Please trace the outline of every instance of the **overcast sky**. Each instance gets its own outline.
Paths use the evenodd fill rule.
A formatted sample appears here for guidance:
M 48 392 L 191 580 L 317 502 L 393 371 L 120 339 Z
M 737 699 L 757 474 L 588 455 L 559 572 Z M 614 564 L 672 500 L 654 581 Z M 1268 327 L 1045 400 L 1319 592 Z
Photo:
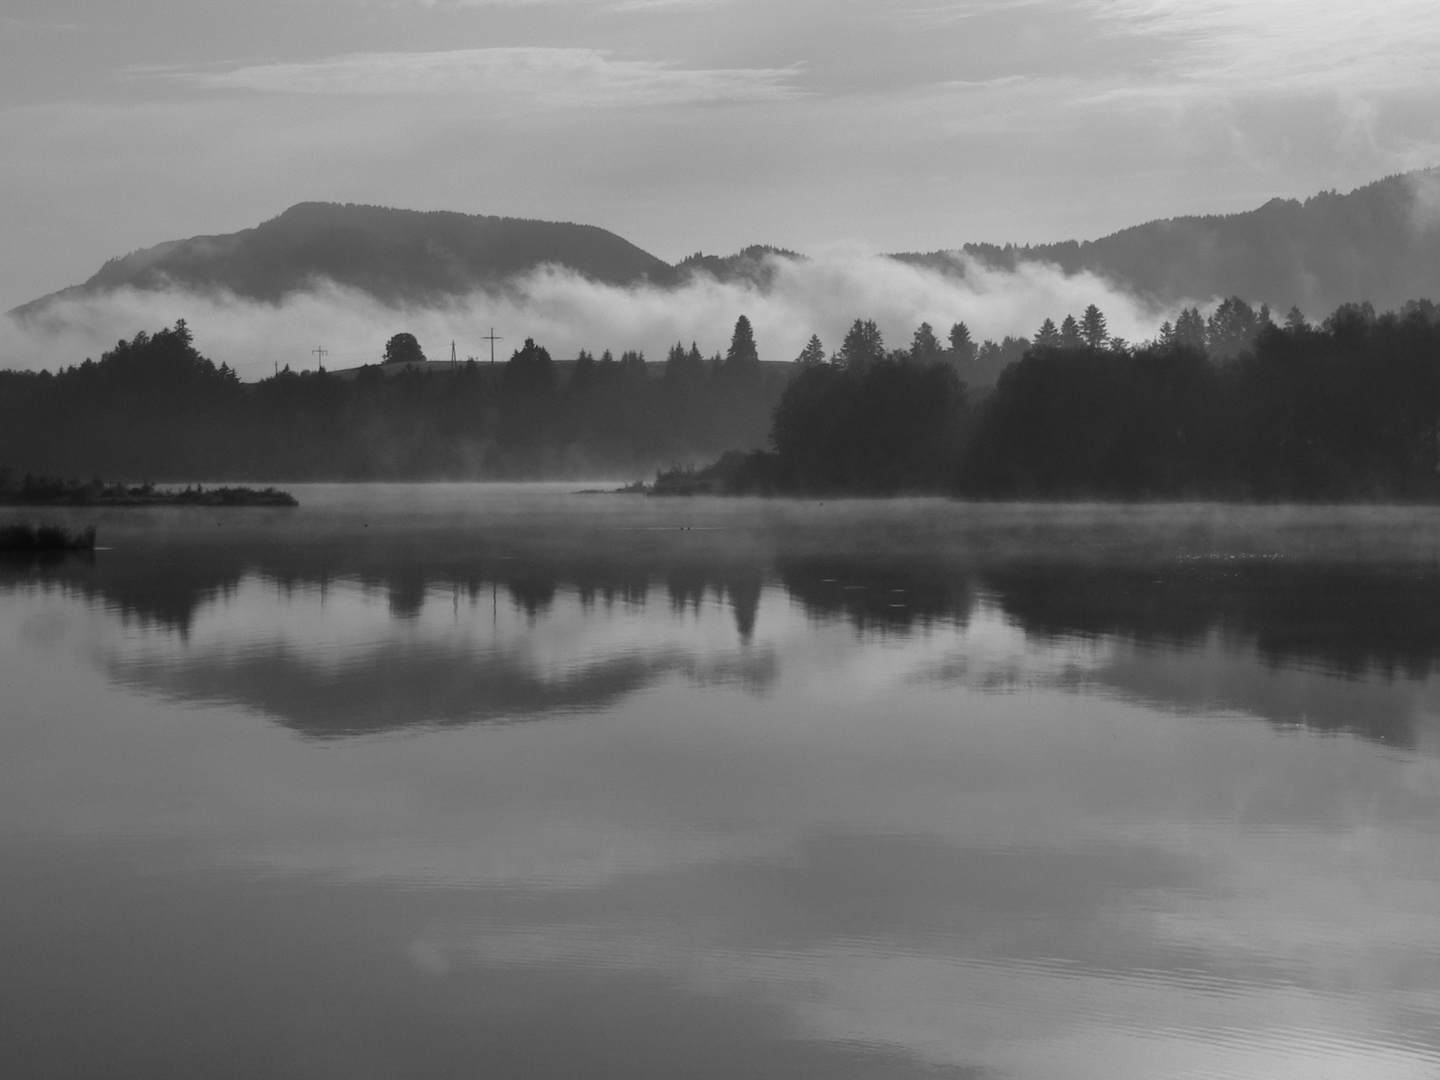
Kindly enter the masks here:
M 1391 172 L 1440 163 L 1440 10 L 1429 0 L 489 0 L 3 0 L 0 28 L 0 310 L 88 277 L 105 258 L 166 239 L 250 227 L 300 200 L 322 199 L 579 221 L 610 228 L 667 260 L 764 241 L 813 253 L 854 241 L 878 250 L 930 250 L 970 241 L 1087 238 L 1158 216 L 1251 208 L 1269 197 L 1356 186 Z

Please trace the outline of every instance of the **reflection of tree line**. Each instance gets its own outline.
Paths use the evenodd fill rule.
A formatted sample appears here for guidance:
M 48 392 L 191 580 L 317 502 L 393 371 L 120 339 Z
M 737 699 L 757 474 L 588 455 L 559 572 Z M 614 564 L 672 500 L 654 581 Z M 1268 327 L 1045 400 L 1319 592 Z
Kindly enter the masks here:
M 1413 745 L 1416 736 L 1414 708 L 1385 690 L 1400 680 L 1424 680 L 1440 664 L 1440 566 L 1322 566 L 1239 560 L 1142 566 L 1069 568 L 1051 565 L 1009 568 L 988 573 L 983 582 L 1005 614 L 1036 639 L 1086 637 L 1127 642 L 1147 652 L 1150 658 L 1118 662 L 1102 676 L 1124 692 L 1182 708 L 1235 708 L 1276 722 L 1329 731 L 1346 731 L 1394 745 Z M 1245 656 L 1251 661 L 1240 668 L 1222 659 L 1223 671 L 1184 667 L 1185 655 L 1199 656 L 1218 637 L 1221 657 Z M 1287 683 L 1282 673 L 1296 670 L 1325 680 L 1304 677 Z M 1221 685 L 1194 686 L 1198 674 Z
M 1222 562 L 1217 565 L 1185 563 L 1153 567 L 1090 567 L 1080 574 L 1067 567 L 1014 568 L 987 573 L 984 580 L 1004 611 L 1033 636 L 1120 636 L 1147 645 L 1183 647 L 1196 644 L 1215 632 L 1252 642 L 1259 659 L 1270 665 L 1306 664 L 1349 678 L 1377 672 L 1385 677 L 1424 678 L 1440 661 L 1440 567 L 1302 566 L 1257 560 Z
M 216 546 L 178 549 L 159 561 L 107 552 L 102 559 L 0 568 L 0 581 L 50 580 L 134 619 L 187 632 L 201 606 L 234 592 L 248 573 L 257 573 L 284 590 L 333 588 L 348 582 L 386 593 L 394 618 L 415 618 L 427 600 L 454 593 L 476 605 L 494 596 L 530 617 L 545 616 L 562 593 L 574 593 L 583 608 L 624 604 L 643 608 L 659 596 L 675 613 L 698 612 L 707 599 L 731 607 L 741 639 L 752 636 L 764 583 L 775 582 L 813 618 L 845 620 L 856 628 L 904 630 L 937 622 L 965 623 L 978 587 L 1031 636 L 1118 635 L 1146 644 L 1186 646 L 1216 631 L 1250 639 L 1266 663 L 1307 662 L 1347 676 L 1375 670 L 1387 676 L 1424 677 L 1440 658 L 1440 569 L 1429 565 L 1320 565 L 1254 558 L 1107 564 L 969 562 L 937 558 L 817 556 L 737 559 L 729 563 L 675 559 L 660 565 L 619 556 L 532 561 L 509 557 L 457 568 L 397 560 L 385 567 L 328 561 L 321 552 L 298 564 Z
M 247 559 L 218 546 L 173 553 L 159 573 L 152 561 L 109 554 L 93 563 L 55 564 L 18 571 L 19 580 L 53 581 L 130 619 L 156 623 L 186 634 L 201 606 L 234 592 L 247 574 L 257 573 L 283 590 L 326 589 L 349 583 L 386 592 L 394 619 L 412 620 L 426 604 L 451 595 L 469 605 L 504 604 L 534 620 L 548 616 L 561 596 L 575 596 L 583 609 L 664 604 L 673 615 L 696 613 L 709 602 L 728 608 L 740 644 L 754 636 L 763 586 L 773 582 L 813 620 L 844 622 L 856 631 L 902 634 L 940 623 L 964 624 L 981 594 L 1031 638 L 1089 637 L 1122 640 L 1142 649 L 1194 655 L 1217 637 L 1226 652 L 1258 668 L 1310 670 L 1354 682 L 1423 679 L 1440 663 L 1440 569 L 1433 565 L 1367 566 L 1257 560 L 1154 561 L 1139 564 L 985 563 L 939 558 L 809 556 L 736 558 L 727 564 L 677 558 L 661 565 L 617 555 L 555 560 L 497 559 L 462 567 L 428 567 L 420 562 L 388 564 L 384 569 L 314 556 L 308 564 L 268 560 L 263 553 Z M 566 708 L 586 698 L 585 685 L 629 687 L 690 663 L 670 656 L 631 672 L 588 672 L 559 694 L 535 692 L 534 700 Z M 1414 737 L 1407 720 L 1333 712 L 1327 715 L 1272 716 L 1405 742 Z M 408 685 L 405 662 L 425 666 L 420 657 L 400 658 L 393 676 Z M 278 682 L 300 693 L 294 671 Z

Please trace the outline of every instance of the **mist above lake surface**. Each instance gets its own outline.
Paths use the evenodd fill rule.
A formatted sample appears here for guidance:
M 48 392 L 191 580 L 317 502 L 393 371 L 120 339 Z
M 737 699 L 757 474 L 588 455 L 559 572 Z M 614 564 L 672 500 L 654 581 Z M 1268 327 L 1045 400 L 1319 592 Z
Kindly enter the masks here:
M 578 496 L 558 486 L 298 487 L 298 511 L 72 511 L 101 530 L 94 560 L 0 565 L 0 997 L 6 1075 L 834 1077 L 1423 1076 L 1440 1068 L 1440 830 L 1440 559 L 1440 510 L 977 505 L 929 500 L 809 502 Z

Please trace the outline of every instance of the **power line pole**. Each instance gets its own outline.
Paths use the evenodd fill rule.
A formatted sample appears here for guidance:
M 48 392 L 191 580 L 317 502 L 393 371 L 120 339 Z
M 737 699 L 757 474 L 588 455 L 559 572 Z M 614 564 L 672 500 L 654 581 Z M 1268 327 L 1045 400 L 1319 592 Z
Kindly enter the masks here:
M 324 371 L 323 363 L 324 359 L 330 352 L 322 347 L 318 347 L 311 352 L 317 356 L 317 367 L 320 372 Z
M 490 342 L 491 354 L 490 362 L 493 367 L 495 361 L 494 343 L 499 340 L 504 340 L 504 337 L 497 337 L 494 333 L 494 328 L 492 327 L 488 336 L 482 336 L 481 340 L 487 340 Z

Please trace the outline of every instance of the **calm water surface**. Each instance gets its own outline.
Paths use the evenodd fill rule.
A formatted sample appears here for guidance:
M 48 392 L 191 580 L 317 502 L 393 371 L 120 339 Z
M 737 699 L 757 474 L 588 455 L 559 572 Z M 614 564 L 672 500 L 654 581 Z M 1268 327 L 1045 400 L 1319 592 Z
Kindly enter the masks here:
M 934 502 L 797 503 L 579 496 L 560 486 L 301 487 L 299 510 L 72 512 L 101 528 L 95 559 L 0 565 L 0 1074 L 6 1077 L 665 1078 L 1436 1077 L 1440 1060 L 1440 512 L 1425 510 L 978 507 Z

